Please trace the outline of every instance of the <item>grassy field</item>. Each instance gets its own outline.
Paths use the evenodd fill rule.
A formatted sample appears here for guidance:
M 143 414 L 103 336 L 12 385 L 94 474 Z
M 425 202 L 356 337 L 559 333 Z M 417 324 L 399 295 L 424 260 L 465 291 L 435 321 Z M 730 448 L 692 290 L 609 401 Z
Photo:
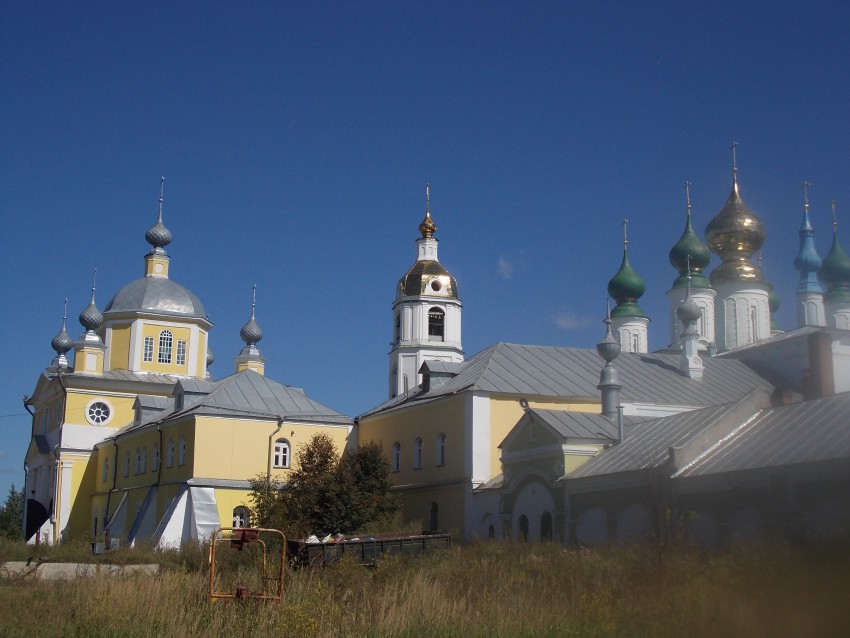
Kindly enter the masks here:
M 96 578 L 67 582 L 30 582 L 0 579 L 0 625 L 4 636 L 510 636 L 850 636 L 850 545 L 800 548 L 778 543 L 744 547 L 719 554 L 686 547 L 671 549 L 661 559 L 650 547 L 610 548 L 578 552 L 555 545 L 485 544 L 481 543 L 416 558 L 389 558 L 370 571 L 348 561 L 324 570 L 287 571 L 285 600 L 280 606 L 251 603 L 210 604 L 207 599 L 208 573 L 203 547 L 165 553 L 124 549 L 105 557 L 114 563 L 160 562 L 165 566 L 158 578 Z M 53 549 L 52 560 L 92 560 L 79 546 Z M 31 551 L 21 546 L 0 543 L 0 561 L 19 559 Z

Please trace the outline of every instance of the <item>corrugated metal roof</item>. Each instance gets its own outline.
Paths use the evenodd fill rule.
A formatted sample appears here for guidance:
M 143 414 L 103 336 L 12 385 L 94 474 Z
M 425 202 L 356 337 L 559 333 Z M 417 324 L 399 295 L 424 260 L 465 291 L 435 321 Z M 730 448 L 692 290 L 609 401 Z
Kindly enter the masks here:
M 706 453 L 678 472 L 675 476 L 693 476 L 841 459 L 850 459 L 850 392 L 827 397 L 764 410 L 759 416 L 721 444 L 710 449 Z
M 552 427 L 559 435 L 566 438 L 583 439 L 601 439 L 616 440 L 618 436 L 618 427 L 616 423 L 609 420 L 600 414 L 575 412 L 559 410 L 532 409 L 528 411 L 545 423 Z M 630 431 L 634 425 L 653 419 L 641 417 L 624 416 L 623 423 Z
M 599 400 L 599 376 L 603 363 L 594 349 L 585 349 L 498 343 L 479 353 L 464 363 L 459 374 L 441 386 L 424 393 L 420 391 L 393 398 L 360 416 L 369 416 L 407 403 L 451 394 L 468 389 L 500 394 Z M 771 384 L 740 361 L 705 357 L 703 379 L 689 379 L 678 370 L 681 354 L 637 354 L 623 353 L 614 361 L 622 384 L 621 397 L 623 401 L 677 405 L 699 408 L 737 400 L 756 388 L 772 390 Z
M 667 460 L 669 448 L 681 446 L 702 430 L 724 416 L 735 404 L 730 404 L 697 410 L 649 421 L 634 427 L 630 436 L 624 442 L 606 449 L 603 453 L 583 465 L 569 475 L 570 479 L 633 471 L 657 467 Z

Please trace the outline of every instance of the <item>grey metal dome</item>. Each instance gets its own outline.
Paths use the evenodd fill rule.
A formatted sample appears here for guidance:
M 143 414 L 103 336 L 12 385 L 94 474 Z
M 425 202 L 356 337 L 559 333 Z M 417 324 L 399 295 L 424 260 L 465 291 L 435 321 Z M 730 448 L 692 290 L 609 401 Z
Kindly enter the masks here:
M 161 220 L 158 220 L 154 226 L 153 226 L 146 232 L 145 239 L 154 249 L 158 248 L 162 248 L 172 242 L 172 234 L 164 225 Z
M 213 364 L 215 360 L 215 356 L 211 348 L 207 348 L 206 360 L 206 364 L 208 367 L 212 365 Z
M 240 331 L 240 336 L 247 346 L 252 346 L 259 342 L 263 337 L 263 332 L 262 330 L 255 320 L 253 312 L 249 321 L 244 325 Z
M 702 311 L 689 294 L 678 307 L 676 311 L 676 315 L 684 325 L 697 321 L 700 319 Z
M 134 313 L 142 312 L 196 318 L 207 320 L 207 316 L 203 305 L 196 295 L 181 285 L 169 279 L 154 277 L 144 277 L 135 280 L 121 288 L 105 308 L 105 314 Z
M 79 322 L 86 330 L 94 332 L 103 324 L 104 318 L 103 314 L 98 309 L 94 300 L 94 293 L 93 291 L 91 300 L 89 304 L 82 312 L 79 316 Z
M 52 349 L 60 356 L 65 354 L 72 349 L 73 343 L 66 330 L 65 320 L 63 319 L 62 329 L 53 339 L 51 342 Z

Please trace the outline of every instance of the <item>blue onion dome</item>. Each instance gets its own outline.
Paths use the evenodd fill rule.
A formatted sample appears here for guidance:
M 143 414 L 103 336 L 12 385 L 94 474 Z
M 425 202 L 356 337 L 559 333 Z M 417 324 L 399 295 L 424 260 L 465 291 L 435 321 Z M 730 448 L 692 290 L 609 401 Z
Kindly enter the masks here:
M 645 317 L 643 312 L 636 302 L 645 292 L 645 282 L 633 269 L 629 263 L 627 248 L 625 248 L 621 265 L 618 271 L 609 282 L 607 287 L 608 293 L 618 304 L 611 313 L 613 317 Z
M 680 273 L 673 285 L 674 288 L 686 287 L 689 273 L 691 278 L 691 286 L 708 289 L 710 285 L 703 272 L 710 262 L 711 258 L 711 253 L 708 247 L 696 234 L 691 223 L 691 216 L 689 212 L 683 234 L 669 252 L 669 262 Z
M 840 245 L 836 232 L 834 232 L 832 245 L 827 255 L 819 272 L 820 279 L 827 287 L 826 300 L 830 302 L 850 302 L 850 258 Z
M 739 193 L 737 181 L 735 181 L 730 196 L 721 211 L 708 223 L 705 233 L 709 249 L 720 257 L 722 263 L 712 271 L 710 278 L 712 284 L 716 283 L 736 281 L 745 282 L 754 281 L 759 282 L 763 281 L 760 269 L 749 261 L 750 256 L 760 249 L 766 239 L 766 231 L 763 223 L 745 203 Z
M 213 364 L 215 360 L 215 356 L 211 348 L 207 347 L 206 360 L 206 364 L 208 367 L 212 365 Z
M 809 219 L 808 208 L 808 203 L 805 203 L 803 222 L 799 231 L 800 247 L 794 261 L 795 267 L 801 274 L 797 292 L 823 292 L 822 287 L 817 279 L 817 274 L 823 263 L 814 245 L 814 233 Z
M 63 317 L 62 327 L 60 332 L 52 339 L 51 344 L 52 349 L 60 356 L 65 354 L 72 349 L 73 343 L 66 330 L 66 317 Z
M 602 341 L 596 345 L 597 355 L 608 364 L 618 357 L 621 351 L 621 345 L 617 339 L 613 336 L 611 328 L 611 321 L 609 317 L 604 320 L 606 327 L 606 334 Z
M 79 322 L 88 332 L 94 332 L 103 324 L 104 318 L 102 314 L 98 309 L 95 303 L 94 296 L 94 289 L 93 287 L 90 303 L 82 312 L 79 316 Z

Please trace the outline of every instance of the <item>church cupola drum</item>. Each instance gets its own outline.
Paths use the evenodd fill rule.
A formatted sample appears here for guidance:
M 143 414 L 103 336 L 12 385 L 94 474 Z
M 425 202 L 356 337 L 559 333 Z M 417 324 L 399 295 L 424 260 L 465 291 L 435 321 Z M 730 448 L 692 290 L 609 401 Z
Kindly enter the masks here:
M 768 295 L 770 287 L 764 280 L 760 268 L 749 260 L 763 245 L 766 235 L 763 223 L 745 203 L 739 192 L 735 154 L 736 144 L 733 143 L 733 186 L 729 198 L 721 210 L 706 226 L 706 235 L 708 246 L 721 260 L 721 264 L 711 271 L 710 281 L 717 294 L 715 306 L 715 322 L 717 347 L 721 352 L 760 341 L 770 336 L 770 316 Z
M 430 187 L 426 184 L 426 209 L 424 218 L 418 227 L 421 235 L 417 242 L 417 260 L 399 281 L 393 306 L 393 336 L 389 358 L 389 398 L 404 394 L 421 383 L 420 367 L 424 361 L 433 360 L 458 363 L 463 361 L 463 352 L 461 342 L 461 307 L 456 280 L 439 261 L 437 253 L 438 241 L 434 236 L 437 227 L 430 215 Z

